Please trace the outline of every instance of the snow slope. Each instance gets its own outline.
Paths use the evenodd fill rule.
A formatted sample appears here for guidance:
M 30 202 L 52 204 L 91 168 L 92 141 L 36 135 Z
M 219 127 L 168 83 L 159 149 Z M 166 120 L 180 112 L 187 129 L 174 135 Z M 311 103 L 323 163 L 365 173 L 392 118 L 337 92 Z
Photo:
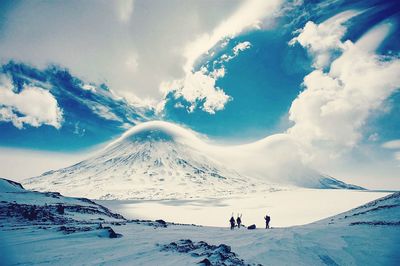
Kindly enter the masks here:
M 86 197 L 101 199 L 136 199 L 145 198 L 150 199 L 169 198 L 216 197 L 254 190 L 256 185 L 260 184 L 242 176 L 235 171 L 228 169 L 218 162 L 208 157 L 200 151 L 186 143 L 196 141 L 192 136 L 164 126 L 166 123 L 158 122 L 139 126 L 134 128 L 93 157 L 75 165 L 60 170 L 47 172 L 38 177 L 30 179 L 24 184 L 29 187 L 40 190 L 56 190 L 68 195 L 82 195 Z
M 71 222 L 78 222 L 90 220 L 94 223 L 102 221 L 107 221 L 111 222 L 125 220 L 122 216 L 111 212 L 110 210 L 88 199 L 82 198 L 75 198 L 65 197 L 57 192 L 49 192 L 43 193 L 24 189 L 21 184 L 7 179 L 0 178 L 0 217 L 2 224 L 6 223 L 14 226 L 29 218 L 40 220 L 42 224 L 55 223 L 63 224 Z M 57 210 L 61 205 L 64 213 L 61 217 Z M 98 215 L 94 220 L 93 215 Z
M 212 145 L 204 141 L 193 132 L 170 123 L 158 121 L 154 121 L 141 124 L 130 129 L 117 140 L 91 158 L 69 167 L 54 171 L 47 172 L 40 176 L 29 179 L 24 184 L 28 187 L 42 191 L 53 190 L 72 196 L 82 196 L 99 199 L 171 199 L 221 197 L 280 189 L 285 186 L 298 185 L 292 180 L 287 178 L 286 183 L 277 185 L 277 180 L 273 180 L 251 177 L 244 171 L 240 173 L 235 169 L 236 161 L 228 162 L 222 160 L 233 154 L 237 155 L 248 154 L 243 147 L 227 147 Z M 330 177 L 323 176 L 313 171 L 307 171 L 308 175 L 300 171 L 296 171 L 296 179 L 302 178 L 302 182 L 307 186 L 322 188 L 339 188 L 360 189 L 360 187 L 349 185 Z M 284 168 L 297 169 L 290 166 Z
M 0 192 L 2 193 L 6 193 L 19 192 L 24 191 L 24 189 L 21 184 L 18 183 L 11 180 L 5 179 L 0 179 Z
M 60 230 L 60 226 L 49 223 L 45 226 L 26 220 L 20 220 L 19 224 L 8 223 L 10 218 L 0 217 L 0 251 L 2 255 L 2 265 L 32 264 L 39 265 L 100 265 L 194 265 L 206 259 L 213 265 L 294 265 L 398 265 L 400 261 L 399 249 L 400 245 L 398 238 L 400 234 L 400 193 L 395 193 L 349 211 L 308 225 L 267 230 L 261 229 L 252 230 L 242 229 L 231 230 L 224 228 L 169 224 L 157 226 L 153 223 L 127 221 L 111 226 L 123 236 L 113 239 L 103 237 L 104 229 L 78 230 L 68 232 Z M 1 192 L 2 199 L 8 202 L 18 201 L 16 193 Z M 98 215 L 93 213 L 91 218 L 87 217 L 89 222 Z M 45 198 L 51 200 L 50 196 Z

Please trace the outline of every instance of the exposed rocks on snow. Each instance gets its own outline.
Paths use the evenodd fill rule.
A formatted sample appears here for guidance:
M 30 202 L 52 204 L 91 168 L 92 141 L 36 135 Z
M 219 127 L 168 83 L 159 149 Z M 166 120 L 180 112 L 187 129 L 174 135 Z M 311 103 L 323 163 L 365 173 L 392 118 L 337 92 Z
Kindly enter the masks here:
M 126 221 L 129 223 L 133 223 L 146 225 L 151 226 L 155 228 L 166 228 L 168 223 L 163 220 L 158 220 L 154 221 L 148 220 L 143 220 L 135 219 L 134 220 L 130 220 Z M 171 224 L 173 224 L 172 222 Z
M 382 206 L 390 206 L 394 205 L 399 206 L 400 204 L 400 192 L 396 192 L 394 193 L 389 195 L 370 202 L 368 203 L 353 209 L 352 211 L 354 212 L 357 211 L 357 212 L 363 210 L 371 208 L 377 206 L 381 205 Z M 394 202 L 397 204 L 391 204 L 388 202 Z
M 122 216 L 112 212 L 108 209 L 90 200 L 83 198 L 71 198 L 65 197 L 56 192 L 47 192 L 43 193 L 39 192 L 26 190 L 18 183 L 0 178 L 0 198 L 3 199 L 0 203 L 0 222 L 5 224 L 16 225 L 31 225 L 35 226 L 39 229 L 46 229 L 58 226 L 58 230 L 66 234 L 96 230 L 99 230 L 99 236 L 105 236 L 111 238 L 121 237 L 122 235 L 117 233 L 110 227 L 97 226 L 100 221 L 107 223 L 122 224 L 127 220 Z
M 64 215 L 66 211 L 70 213 L 87 214 L 102 215 L 118 219 L 124 219 L 121 215 L 117 214 L 113 214 L 91 206 L 79 205 L 66 205 L 62 204 L 46 205 L 38 205 L 22 204 L 11 202 L 0 202 L 0 219 L 15 219 L 20 222 L 24 220 L 33 221 L 42 224 L 42 223 L 61 224 L 76 222 L 74 216 L 68 215 Z
M 213 245 L 210 245 L 204 241 L 194 242 L 189 239 L 183 240 L 182 238 L 181 240 L 162 246 L 161 251 L 170 251 L 182 253 L 187 253 L 195 257 L 206 257 L 201 260 L 197 263 L 204 265 L 212 266 L 227 265 L 236 265 L 240 266 L 251 265 L 246 263 L 241 259 L 237 255 L 237 254 L 231 251 L 231 247 L 224 244 L 221 244 L 217 246 Z
M 392 205 L 388 205 L 378 206 L 364 211 L 353 213 L 355 214 L 349 215 L 344 216 L 344 218 L 346 218 L 361 215 L 371 212 L 372 212 L 384 209 L 389 209 L 393 208 L 400 207 L 400 204 L 390 204 Z
M 335 220 L 350 220 L 349 226 L 361 225 L 384 226 L 400 226 L 400 221 L 399 217 L 386 217 L 382 220 L 374 218 L 373 219 L 369 218 L 373 215 L 377 217 L 380 217 L 379 213 L 386 212 L 395 213 L 400 211 L 400 192 L 396 192 L 387 196 L 373 201 L 356 208 L 336 217 L 331 218 L 329 224 L 333 224 Z M 355 221 L 353 219 L 367 219 L 365 220 Z
M 59 227 L 59 231 L 60 231 L 66 234 L 69 234 L 77 232 L 82 232 L 91 231 L 95 228 L 88 226 L 79 226 L 81 227 L 75 226 L 64 226 L 64 225 Z
M 146 225 L 151 226 L 155 228 L 167 228 L 169 224 L 170 225 L 187 226 L 202 227 L 201 225 L 191 224 L 187 224 L 171 222 L 167 222 L 161 219 L 155 220 L 156 221 L 148 220 L 144 220 L 134 219 L 132 220 L 127 220 L 126 223 L 132 223 Z M 113 224 L 112 222 L 111 224 Z
M 105 231 L 107 236 L 110 238 L 118 238 L 122 237 L 122 234 L 116 233 L 111 227 L 107 226 L 108 227 L 103 227 L 102 231 L 103 230 Z
M 400 226 L 400 221 L 393 222 L 391 221 L 370 221 L 368 222 L 360 221 L 358 222 L 354 222 L 350 223 L 351 226 L 356 225 L 365 225 L 382 226 Z
M 161 219 L 159 219 L 157 220 L 154 221 L 158 223 L 162 226 L 165 227 L 167 227 L 167 223 L 163 220 Z
M 58 214 L 63 215 L 65 212 L 65 208 L 62 204 L 58 204 L 57 206 L 57 210 L 56 208 Z
M 249 226 L 248 225 L 247 229 L 252 230 L 256 229 L 256 225 L 254 224 Z
M 21 222 L 27 221 L 36 223 L 37 224 L 64 224 L 72 222 L 73 220 L 72 218 L 61 215 L 57 212 L 57 206 L 53 205 L 48 205 L 42 206 L 23 204 L 3 202 L 0 205 L 0 220 L 7 219 L 12 219 Z

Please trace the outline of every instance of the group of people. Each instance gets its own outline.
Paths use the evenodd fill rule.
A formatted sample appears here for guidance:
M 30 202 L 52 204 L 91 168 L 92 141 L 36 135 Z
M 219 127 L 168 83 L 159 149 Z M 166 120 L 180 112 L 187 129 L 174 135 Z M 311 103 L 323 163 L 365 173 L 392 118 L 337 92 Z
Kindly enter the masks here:
M 241 226 L 245 227 L 242 223 L 242 214 L 238 214 L 236 220 L 235 219 L 233 213 L 229 221 L 230 223 L 231 229 L 232 231 L 235 227 L 236 225 L 239 229 Z M 271 217 L 268 215 L 267 214 L 264 218 L 266 226 L 265 228 L 268 229 L 270 228 L 270 223 Z
M 235 223 L 235 219 L 233 215 L 233 212 L 232 215 L 229 221 L 231 225 L 231 230 L 233 230 L 236 225 Z M 242 215 L 241 213 L 239 217 L 239 213 L 236 219 L 237 227 L 240 228 L 242 224 L 242 223 L 241 219 Z

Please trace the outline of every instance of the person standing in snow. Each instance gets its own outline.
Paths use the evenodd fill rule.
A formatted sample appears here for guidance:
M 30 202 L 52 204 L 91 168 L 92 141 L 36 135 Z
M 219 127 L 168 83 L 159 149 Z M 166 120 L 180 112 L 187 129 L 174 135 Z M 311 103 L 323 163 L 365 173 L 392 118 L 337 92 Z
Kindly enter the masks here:
M 235 226 L 235 220 L 233 216 L 233 213 L 232 216 L 230 220 L 229 221 L 231 226 L 231 230 L 233 230 Z
M 266 215 L 264 218 L 266 223 L 266 229 L 269 229 L 270 228 L 269 224 L 270 222 L 270 218 L 271 220 L 270 216 Z
M 241 222 L 242 213 L 239 217 L 239 213 L 238 216 L 236 220 L 238 228 L 240 228 L 241 224 L 242 220 Z

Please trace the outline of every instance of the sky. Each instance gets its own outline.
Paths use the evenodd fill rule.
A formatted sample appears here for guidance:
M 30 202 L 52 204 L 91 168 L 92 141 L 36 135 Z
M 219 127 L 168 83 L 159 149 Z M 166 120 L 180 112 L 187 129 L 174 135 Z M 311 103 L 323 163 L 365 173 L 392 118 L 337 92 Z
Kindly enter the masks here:
M 249 143 L 282 133 L 297 144 L 303 162 L 320 171 L 354 183 L 375 188 L 399 189 L 400 165 L 399 89 L 400 85 L 400 5 L 395 1 L 345 1 L 341 0 L 309 1 L 296 0 L 202 1 L 121 0 L 117 1 L 2 1 L 0 9 L 0 62 L 3 66 L 0 75 L 0 156 L 2 165 L 10 161 L 23 163 L 31 156 L 44 159 L 23 171 L 11 166 L 1 167 L 0 176 L 19 178 L 40 174 L 47 166 L 56 168 L 77 161 L 108 141 L 116 138 L 129 127 L 147 120 L 166 120 L 189 128 L 207 137 L 210 141 L 227 145 Z M 60 160 L 49 161 L 49 153 L 56 153 Z
M 137 1 L 129 0 L 107 1 L 59 1 L 2 1 L 0 31 L 0 48 L 3 62 L 9 59 L 19 60 L 38 66 L 43 67 L 50 63 L 58 64 L 70 69 L 73 74 L 94 82 L 105 82 L 123 95 L 132 95 L 144 98 L 161 98 L 158 88 L 161 81 L 180 77 L 183 73 L 182 65 L 186 62 L 182 52 L 187 44 L 198 36 L 213 29 L 222 20 L 238 7 L 240 1 L 184 1 L 180 0 L 162 1 Z

